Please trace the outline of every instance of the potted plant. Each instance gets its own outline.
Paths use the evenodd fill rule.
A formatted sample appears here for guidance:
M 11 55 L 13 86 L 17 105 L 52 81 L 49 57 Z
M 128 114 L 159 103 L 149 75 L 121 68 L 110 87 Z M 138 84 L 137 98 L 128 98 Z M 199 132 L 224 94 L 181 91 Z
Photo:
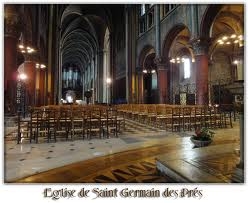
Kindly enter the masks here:
M 209 145 L 212 141 L 212 137 L 213 138 L 215 133 L 207 128 L 205 127 L 204 127 L 200 129 L 199 128 L 196 130 L 194 135 L 192 135 L 190 139 L 193 144 L 197 147 L 201 147 Z

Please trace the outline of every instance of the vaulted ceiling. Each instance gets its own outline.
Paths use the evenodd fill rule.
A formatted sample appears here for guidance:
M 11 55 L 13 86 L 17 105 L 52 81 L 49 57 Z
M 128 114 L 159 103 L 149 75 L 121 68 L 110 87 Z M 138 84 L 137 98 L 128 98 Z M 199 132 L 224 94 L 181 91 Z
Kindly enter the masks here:
M 102 47 L 104 35 L 106 28 L 111 26 L 110 19 L 111 19 L 111 15 L 107 7 L 97 7 L 94 5 L 70 5 L 65 8 L 61 17 L 61 43 L 62 63 L 63 67 L 72 64 L 79 67 L 82 72 L 87 68 L 101 47 Z

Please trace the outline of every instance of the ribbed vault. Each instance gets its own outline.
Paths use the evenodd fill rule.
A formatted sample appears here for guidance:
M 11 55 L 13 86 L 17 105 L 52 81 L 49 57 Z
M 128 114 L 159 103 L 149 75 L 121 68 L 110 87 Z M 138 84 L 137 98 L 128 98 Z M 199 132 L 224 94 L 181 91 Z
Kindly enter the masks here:
M 84 4 L 80 5 L 68 5 L 64 10 L 61 16 L 60 31 L 60 70 L 62 73 L 62 78 L 63 83 L 62 88 L 62 95 L 69 91 L 75 91 L 77 99 L 82 99 L 85 91 L 94 91 L 93 99 L 100 99 L 99 93 L 103 91 L 98 89 L 103 86 L 101 81 L 98 79 L 103 77 L 103 59 L 102 50 L 104 50 L 104 37 L 107 30 L 111 30 L 111 12 L 109 11 L 110 7 L 106 6 L 96 7 L 95 5 Z

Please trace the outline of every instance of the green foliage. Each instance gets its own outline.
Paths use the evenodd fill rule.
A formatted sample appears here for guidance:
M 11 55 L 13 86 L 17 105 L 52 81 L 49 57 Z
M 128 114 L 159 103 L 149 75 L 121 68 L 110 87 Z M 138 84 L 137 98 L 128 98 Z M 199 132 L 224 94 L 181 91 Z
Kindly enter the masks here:
M 193 138 L 196 140 L 206 141 L 211 140 L 214 136 L 215 132 L 212 131 L 205 127 L 204 127 L 200 129 L 198 129 L 195 131 L 195 135 L 193 135 Z

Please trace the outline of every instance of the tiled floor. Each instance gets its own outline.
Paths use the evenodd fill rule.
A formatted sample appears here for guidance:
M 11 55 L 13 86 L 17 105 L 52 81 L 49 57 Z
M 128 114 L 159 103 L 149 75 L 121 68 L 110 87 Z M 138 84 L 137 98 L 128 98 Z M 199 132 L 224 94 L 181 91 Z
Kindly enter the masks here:
M 90 140 L 59 141 L 55 143 L 48 143 L 42 142 L 38 144 L 31 144 L 25 140 L 17 146 L 16 142 L 9 140 L 5 142 L 5 182 L 75 182 L 171 182 L 170 178 L 166 177 L 162 177 L 156 172 L 155 165 L 155 156 L 165 153 L 170 153 L 182 151 L 186 152 L 192 150 L 193 146 L 189 139 L 191 132 L 172 133 L 130 121 L 127 124 L 127 128 L 118 138 L 102 139 L 97 138 Z M 239 126 L 237 121 L 233 128 L 223 129 L 217 129 L 213 144 L 211 145 L 219 145 L 239 142 Z

